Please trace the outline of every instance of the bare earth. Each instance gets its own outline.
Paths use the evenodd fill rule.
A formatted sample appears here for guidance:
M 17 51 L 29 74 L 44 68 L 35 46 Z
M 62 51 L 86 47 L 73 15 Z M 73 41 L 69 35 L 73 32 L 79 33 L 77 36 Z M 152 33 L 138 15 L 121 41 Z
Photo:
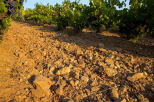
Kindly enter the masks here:
M 86 30 L 82 33 L 74 36 L 70 36 L 61 32 L 57 32 L 54 30 L 55 26 L 50 26 L 46 25 L 42 26 L 32 25 L 26 23 L 12 22 L 12 25 L 7 33 L 4 34 L 3 42 L 0 42 L 0 102 L 153 102 L 154 98 L 154 39 L 147 38 L 139 39 L 138 43 L 134 44 L 126 40 L 115 33 L 104 32 L 101 34 L 97 34 L 93 32 Z

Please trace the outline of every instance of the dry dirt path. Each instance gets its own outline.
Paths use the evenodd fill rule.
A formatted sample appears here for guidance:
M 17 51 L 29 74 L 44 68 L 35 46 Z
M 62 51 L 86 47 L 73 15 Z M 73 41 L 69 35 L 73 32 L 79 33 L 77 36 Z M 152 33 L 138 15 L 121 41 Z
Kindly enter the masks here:
M 15 82 L 14 79 L 10 78 L 11 71 L 11 67 L 12 67 L 14 62 L 14 58 L 10 52 L 9 53 L 10 49 L 7 47 L 11 47 L 7 45 L 9 44 L 7 44 L 3 42 L 4 43 L 0 44 L 0 100 L 1 102 L 6 101 L 5 98 L 6 97 L 10 97 L 11 99 L 13 93 L 14 95 L 15 91 L 13 90 L 14 88 L 14 84 L 17 84 L 13 82 Z
M 152 102 L 154 99 L 154 40 L 149 38 L 140 40 L 138 44 L 134 44 L 122 38 L 120 38 L 118 34 L 105 32 L 102 34 L 96 34 L 92 32 L 85 31 L 81 34 L 73 36 L 69 36 L 60 32 L 54 32 L 54 26 L 41 26 L 26 24 L 27 23 L 12 22 L 9 32 L 5 33 L 3 41 L 0 44 L 0 102 Z

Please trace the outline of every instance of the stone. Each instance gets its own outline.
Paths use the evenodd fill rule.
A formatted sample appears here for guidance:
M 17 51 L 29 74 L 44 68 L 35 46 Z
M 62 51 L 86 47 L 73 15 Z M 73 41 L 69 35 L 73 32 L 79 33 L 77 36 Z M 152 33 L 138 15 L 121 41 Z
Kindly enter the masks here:
M 26 99 L 26 96 L 24 95 L 18 95 L 20 96 L 15 96 L 16 99 L 21 102 L 22 100 Z
M 151 90 L 154 94 L 154 87 L 152 87 Z
M 82 93 L 81 96 L 83 98 L 87 97 L 86 93 Z
M 80 77 L 80 72 L 76 71 L 78 72 L 75 72 L 75 76 L 73 76 L 77 79 L 81 78 Z
M 106 58 L 105 62 L 108 64 L 113 66 L 114 64 L 114 63 L 113 59 L 109 58 Z
M 116 61 L 115 63 L 115 67 L 120 68 L 121 68 L 121 66 L 119 62 L 120 61 Z
M 110 80 L 111 81 L 108 81 L 109 84 L 113 86 L 117 85 L 116 84 L 115 82 Z
M 71 70 L 72 66 L 71 64 L 69 67 L 65 67 L 60 69 L 56 72 L 56 75 L 62 75 L 69 74 Z
M 140 102 L 150 102 L 148 98 L 144 98 L 144 100 Z
M 104 70 L 107 75 L 107 76 L 112 77 L 116 75 L 117 74 L 117 70 L 116 69 L 108 68 L 104 68 Z
M 60 59 L 56 61 L 55 60 L 54 65 L 59 66 L 63 65 L 62 64 L 62 59 Z
M 145 78 L 147 77 L 147 73 L 145 72 L 141 73 L 137 73 L 131 76 L 128 76 L 127 79 L 128 80 L 132 82 L 134 82 L 140 79 Z
M 70 82 L 71 86 L 75 87 L 73 86 L 75 86 L 75 83 L 72 79 Z
M 49 63 L 47 65 L 48 69 L 49 68 L 53 65 Z
M 97 86 L 98 85 L 98 81 L 95 79 L 90 81 L 92 82 L 91 85 L 93 86 Z
M 63 95 L 64 93 L 63 88 L 62 87 L 59 87 L 55 90 L 56 94 L 60 95 Z
M 149 102 L 149 99 L 145 98 L 144 95 L 140 94 L 139 96 L 138 94 L 138 100 L 139 98 L 140 102 Z
M 86 67 L 86 64 L 83 62 L 79 64 L 79 67 L 84 68 Z
M 34 82 L 33 80 L 33 85 L 35 88 L 37 90 L 43 93 L 47 96 L 50 96 L 51 93 L 50 90 L 51 85 L 53 85 L 57 82 L 53 81 L 52 81 L 49 79 L 40 75 L 38 76 L 36 76 Z
M 127 102 L 126 99 L 122 99 L 121 102 Z
M 25 65 L 32 68 L 35 66 L 35 61 L 33 59 L 29 59 L 25 61 L 24 64 Z
M 64 80 L 60 79 L 58 82 L 58 83 L 61 87 L 65 87 L 67 84 L 68 83 Z
M 31 92 L 33 97 L 38 98 L 45 97 L 45 94 L 38 90 L 34 89 L 32 89 Z
M 79 83 L 79 81 L 77 79 L 74 84 L 75 84 L 76 87 Z
M 118 87 L 117 89 L 117 87 L 113 87 L 111 91 L 111 95 L 115 100 L 119 99 Z
M 106 66 L 104 62 L 99 61 L 98 64 L 102 67 Z
M 81 98 L 82 99 L 84 98 L 80 95 L 76 95 L 74 98 L 75 102 L 80 102 Z
M 132 55 L 131 59 L 131 63 L 135 63 L 136 61 L 136 60 Z
M 94 87 L 92 87 L 91 90 L 92 92 L 96 92 L 100 90 L 100 87 L 96 86 Z
M 55 67 L 51 67 L 49 72 L 51 76 L 52 75 L 54 74 Z
M 83 52 L 81 49 L 80 49 L 78 49 L 76 53 L 79 55 L 84 53 Z
M 89 80 L 89 78 L 85 76 L 82 76 L 81 79 L 84 83 L 87 83 Z
M 125 86 L 120 89 L 121 90 L 121 94 L 125 94 L 127 92 L 128 88 L 128 87 Z
M 74 100 L 70 99 L 66 102 L 76 102 Z

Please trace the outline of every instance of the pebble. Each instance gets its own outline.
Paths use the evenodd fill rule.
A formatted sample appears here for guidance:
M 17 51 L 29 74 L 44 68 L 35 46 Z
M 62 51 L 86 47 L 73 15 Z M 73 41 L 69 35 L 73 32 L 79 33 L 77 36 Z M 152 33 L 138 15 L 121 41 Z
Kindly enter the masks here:
M 55 67 L 51 67 L 49 72 L 51 76 L 52 75 L 54 74 Z
M 96 92 L 100 90 L 100 87 L 98 86 L 94 86 L 96 87 L 92 87 L 91 90 L 92 92 Z
M 73 87 L 76 86 L 75 83 L 75 81 L 71 80 L 70 83 Z
M 72 65 L 68 66 L 70 67 L 66 67 L 62 68 L 56 72 L 56 75 L 62 75 L 69 74 L 71 70 Z
M 138 94 L 138 100 L 139 98 L 140 102 L 149 102 L 149 99 L 145 98 L 141 93 L 139 96 Z
M 108 68 L 104 68 L 104 70 L 107 75 L 107 76 L 112 77 L 116 75 L 117 74 L 117 70 L 116 69 Z
M 35 80 L 33 81 L 33 85 L 35 89 L 43 93 L 47 96 L 50 96 L 51 93 L 50 90 L 51 85 L 54 85 L 55 83 L 55 81 L 52 81 L 49 79 L 40 75 L 39 76 L 35 76 Z
M 63 89 L 64 88 L 61 87 L 57 88 L 55 92 L 57 93 L 55 94 L 61 95 L 65 94 L 64 93 Z
M 132 82 L 134 82 L 140 79 L 145 78 L 146 78 L 148 74 L 145 72 L 143 73 L 137 73 L 131 76 L 128 76 L 127 79 L 128 80 Z
M 66 81 L 61 79 L 62 80 L 58 80 L 60 81 L 58 82 L 61 87 L 65 87 L 67 85 Z
M 81 79 L 84 83 L 87 83 L 89 80 L 89 78 L 85 76 L 82 76 Z
M 125 86 L 120 89 L 121 90 L 121 94 L 125 94 L 127 92 L 128 88 Z
M 118 88 L 117 87 L 113 87 L 111 91 L 111 95 L 114 99 L 118 100 L 116 99 L 120 99 L 119 98 Z
M 38 90 L 34 89 L 32 89 L 31 92 L 33 97 L 38 98 L 44 97 L 45 95 L 45 94 Z
M 114 65 L 114 60 L 110 58 L 106 58 L 105 62 L 110 65 Z
M 121 102 L 127 102 L 126 99 L 122 99 Z

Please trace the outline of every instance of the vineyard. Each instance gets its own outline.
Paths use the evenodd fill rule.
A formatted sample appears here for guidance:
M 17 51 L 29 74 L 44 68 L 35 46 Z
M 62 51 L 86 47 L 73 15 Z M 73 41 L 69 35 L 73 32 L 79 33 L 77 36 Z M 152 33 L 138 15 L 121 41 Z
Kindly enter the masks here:
M 127 35 L 128 39 L 137 37 L 152 36 L 154 35 L 154 27 L 153 29 L 154 23 L 153 24 L 154 19 L 153 15 L 154 7 L 153 9 L 154 3 L 152 0 L 134 0 L 130 1 L 130 8 L 126 8 L 122 10 L 117 10 L 117 7 L 120 8 L 124 6 L 126 2 L 121 2 L 118 0 L 100 0 L 96 1 L 90 0 L 90 1 L 89 5 L 85 5 L 81 4 L 77 1 L 72 2 L 68 0 L 63 0 L 65 1 L 61 4 L 57 4 L 53 6 L 48 4 L 49 5 L 36 4 L 36 7 L 33 9 L 28 9 L 24 11 L 22 5 L 24 0 L 20 1 L 14 1 L 8 0 L 4 2 L 3 0 L 2 0 L 0 4 L 1 6 L 0 10 L 1 18 L 1 32 L 7 28 L 9 24 L 10 20 L 10 16 L 11 16 L 16 19 L 21 20 L 26 19 L 24 20 L 40 24 L 56 24 L 58 30 L 63 30 L 67 27 L 69 26 L 73 28 L 76 33 L 80 32 L 85 28 L 90 28 L 96 31 L 97 32 L 99 32 L 111 29 L 115 29 Z
M 143 1 L 135 0 L 130 2 L 130 9 L 126 8 L 122 10 L 117 10 L 116 6 L 117 7 L 122 8 L 125 4 L 125 2 L 121 2 L 118 0 L 103 0 L 93 1 L 91 0 L 88 6 L 86 5 L 80 4 L 79 1 L 71 2 L 69 0 L 65 0 L 61 5 L 57 4 L 53 6 L 49 5 L 45 6 L 46 5 L 36 4 L 36 5 L 35 9 L 29 9 L 25 11 L 25 20 L 34 21 L 32 22 L 46 24 L 44 23 L 51 24 L 49 23 L 57 24 L 58 30 L 63 30 L 67 27 L 69 26 L 73 28 L 76 33 L 80 32 L 85 28 L 90 28 L 96 31 L 97 32 L 105 31 L 110 29 L 114 29 L 118 30 L 122 33 L 125 33 L 129 39 L 131 38 L 147 36 L 153 36 L 154 32 L 153 26 L 154 26 L 153 10 L 153 6 L 154 4 L 152 0 L 141 0 Z
M 24 2 L 29 2 L 25 0 L 0 0 L 0 102 L 153 102 L 154 98 L 154 0 L 129 0 L 129 8 L 125 8 L 127 0 L 89 0 L 89 4 L 84 4 L 80 3 L 80 0 L 65 0 L 60 4 L 58 3 L 54 5 L 48 4 L 47 5 L 36 3 L 34 8 L 24 9 Z

